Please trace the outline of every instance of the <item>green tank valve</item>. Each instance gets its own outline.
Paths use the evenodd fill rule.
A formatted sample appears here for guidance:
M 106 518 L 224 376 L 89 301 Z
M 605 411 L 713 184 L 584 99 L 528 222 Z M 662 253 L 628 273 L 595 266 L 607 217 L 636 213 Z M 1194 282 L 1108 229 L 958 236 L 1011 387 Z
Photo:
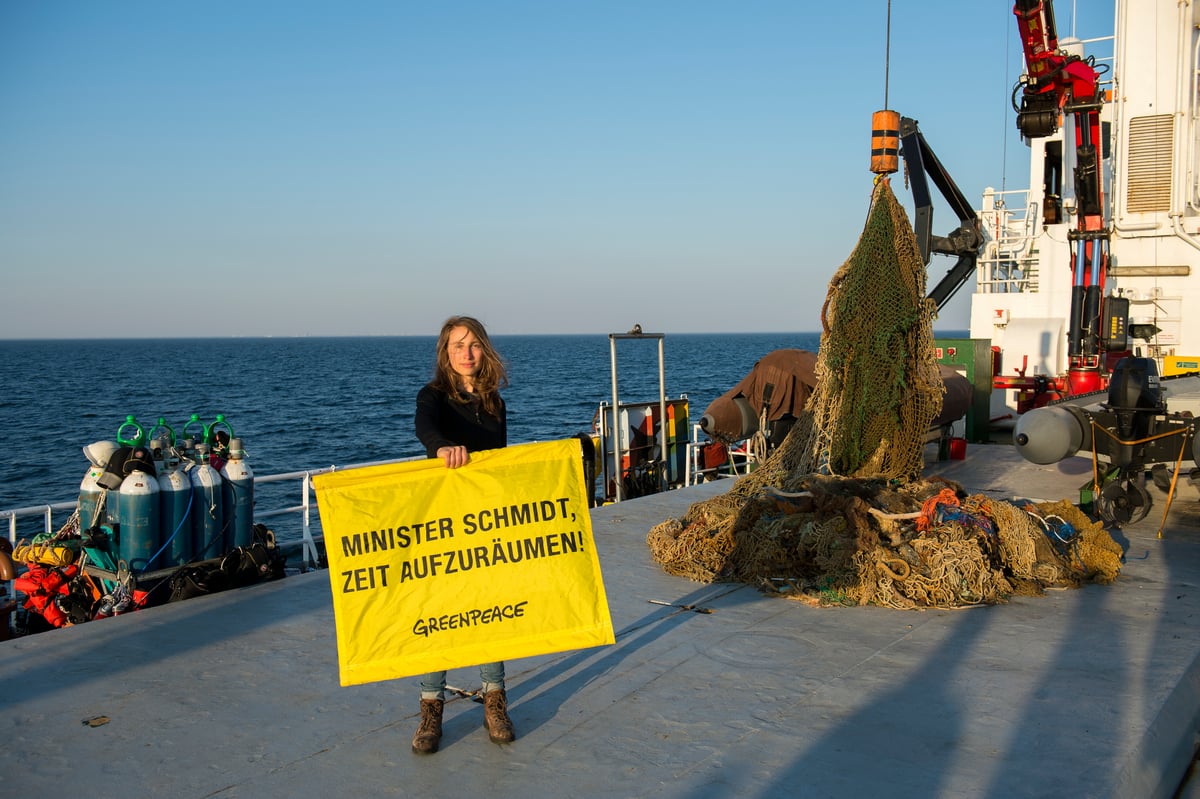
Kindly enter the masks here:
M 148 437 L 152 441 L 157 439 L 160 430 L 166 430 L 168 441 L 170 446 L 174 446 L 176 442 L 176 435 L 173 429 L 166 422 L 165 417 L 159 417 L 156 424 L 151 430 Z
M 146 440 L 146 434 L 144 429 L 140 423 L 138 423 L 134 415 L 130 414 L 126 418 L 125 422 L 120 425 L 117 431 L 116 438 L 119 445 L 126 446 L 141 446 Z M 131 440 L 124 437 L 124 431 L 131 427 L 137 431 Z
M 220 443 L 216 440 L 217 430 L 218 426 L 223 427 L 227 432 L 230 439 L 237 437 L 232 427 L 225 419 L 224 414 L 217 414 L 215 420 L 210 424 L 205 427 L 204 440 L 211 445 Z
M 198 413 L 193 413 L 188 421 L 182 426 L 182 434 L 184 438 L 192 437 L 195 440 L 204 441 L 207 434 L 207 428 L 201 420 Z M 194 435 L 189 432 L 193 425 L 200 425 L 201 437 L 197 439 Z

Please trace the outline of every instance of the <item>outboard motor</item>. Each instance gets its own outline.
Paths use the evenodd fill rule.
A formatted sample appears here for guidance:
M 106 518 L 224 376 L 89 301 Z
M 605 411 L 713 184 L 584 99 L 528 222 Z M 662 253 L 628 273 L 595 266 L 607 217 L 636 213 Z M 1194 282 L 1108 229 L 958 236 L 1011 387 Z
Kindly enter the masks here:
M 1115 414 L 1115 435 L 1123 442 L 1141 440 L 1150 435 L 1154 415 L 1165 413 L 1166 409 L 1162 396 L 1156 362 L 1151 358 L 1125 357 L 1116 364 L 1110 378 L 1106 408 Z M 1122 467 L 1132 464 L 1137 456 L 1134 445 L 1114 442 L 1110 455 L 1114 464 Z
M 1152 358 L 1126 357 L 1119 360 L 1110 376 L 1107 406 L 1118 413 L 1118 428 L 1123 439 L 1143 438 L 1149 431 L 1148 414 L 1165 412 L 1166 408 L 1162 396 L 1156 362 Z

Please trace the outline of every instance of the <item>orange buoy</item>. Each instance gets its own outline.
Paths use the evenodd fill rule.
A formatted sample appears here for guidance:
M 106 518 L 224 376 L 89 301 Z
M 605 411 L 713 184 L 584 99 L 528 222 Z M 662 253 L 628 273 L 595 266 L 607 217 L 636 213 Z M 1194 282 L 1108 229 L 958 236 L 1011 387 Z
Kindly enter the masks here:
M 899 130 L 900 116 L 898 112 L 887 109 L 874 112 L 872 119 L 872 135 L 870 168 L 872 172 L 880 175 L 898 172 L 899 150 Z

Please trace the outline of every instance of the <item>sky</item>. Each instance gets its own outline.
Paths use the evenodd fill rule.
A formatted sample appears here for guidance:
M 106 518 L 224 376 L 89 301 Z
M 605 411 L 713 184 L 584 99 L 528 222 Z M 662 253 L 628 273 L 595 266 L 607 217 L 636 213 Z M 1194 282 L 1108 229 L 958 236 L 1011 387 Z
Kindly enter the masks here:
M 640 324 L 647 333 L 816 331 L 829 279 L 853 251 L 868 212 L 874 176 L 869 170 L 872 113 L 887 107 L 913 119 L 967 198 L 978 207 L 984 188 L 1027 188 L 1029 152 L 1017 134 L 1009 96 L 1023 64 L 1009 0 L 849 0 L 818 5 L 798 0 L 565 0 L 327 1 L 6 0 L 0 4 L 0 338 L 432 335 L 452 313 L 478 316 L 493 334 L 610 333 Z M 1111 33 L 1112 0 L 1058 2 L 1058 35 L 1101 36 Z M 943 310 L 937 329 L 966 329 L 969 316 L 969 285 Z M 947 234 L 958 222 L 943 203 L 934 210 L 934 233 Z M 950 268 L 950 259 L 933 258 L 929 286 Z M 909 209 L 911 194 L 899 173 L 891 185 Z

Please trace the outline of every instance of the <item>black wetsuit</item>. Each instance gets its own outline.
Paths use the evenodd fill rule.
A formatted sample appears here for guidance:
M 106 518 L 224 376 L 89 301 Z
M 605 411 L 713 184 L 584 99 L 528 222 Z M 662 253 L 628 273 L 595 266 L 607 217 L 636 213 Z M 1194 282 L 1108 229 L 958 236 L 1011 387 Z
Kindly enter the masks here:
M 481 400 L 472 394 L 468 403 L 461 403 L 451 399 L 445 392 L 426 384 L 417 394 L 415 428 L 417 436 L 426 449 L 427 457 L 435 458 L 440 447 L 462 445 L 470 452 L 502 448 L 507 445 L 507 430 L 506 407 L 502 398 L 499 403 L 499 419 L 483 412 Z

